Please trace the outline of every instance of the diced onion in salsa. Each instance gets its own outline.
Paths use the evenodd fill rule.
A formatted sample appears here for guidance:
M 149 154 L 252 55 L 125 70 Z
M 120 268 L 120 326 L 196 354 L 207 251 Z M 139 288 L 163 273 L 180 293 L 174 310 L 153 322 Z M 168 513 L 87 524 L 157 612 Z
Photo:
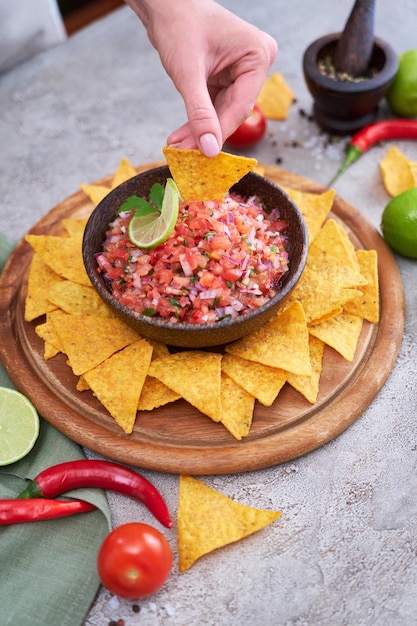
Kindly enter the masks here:
M 110 225 L 101 252 L 96 255 L 98 269 L 116 300 L 139 313 L 173 323 L 205 324 L 217 322 L 225 318 L 234 318 L 262 306 L 276 294 L 283 276 L 288 271 L 287 236 L 287 223 L 281 220 L 277 208 L 266 214 L 258 198 L 252 197 L 246 200 L 229 194 L 222 202 L 183 202 L 180 206 L 178 219 L 173 233 L 164 243 L 148 251 L 137 247 L 128 238 L 128 223 L 134 211 L 120 213 Z

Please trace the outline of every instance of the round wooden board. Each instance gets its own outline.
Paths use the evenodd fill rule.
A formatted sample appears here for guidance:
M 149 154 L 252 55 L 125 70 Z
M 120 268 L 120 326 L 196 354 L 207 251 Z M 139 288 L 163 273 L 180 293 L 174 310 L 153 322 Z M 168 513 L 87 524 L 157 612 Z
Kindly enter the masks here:
M 386 380 L 395 362 L 401 342 L 404 324 L 404 302 L 401 277 L 393 256 L 376 230 L 354 207 L 336 195 L 331 215 L 344 224 L 357 247 L 378 250 L 381 312 L 379 325 L 364 323 L 354 362 L 348 362 L 329 347 L 325 350 L 318 402 L 313 406 L 287 384 L 272 407 L 264 407 L 257 402 L 250 435 L 242 441 L 235 440 L 222 425 L 215 423 L 182 400 L 153 411 L 139 413 L 132 435 L 125 435 L 107 412 L 89 391 L 81 393 L 75 390 L 77 381 L 62 354 L 47 361 L 43 360 L 43 343 L 34 331 L 39 320 L 30 323 L 24 322 L 24 302 L 32 250 L 24 239 L 16 246 L 0 278 L 0 357 L 11 380 L 18 389 L 29 397 L 43 417 L 72 440 L 113 460 L 156 471 L 199 475 L 243 472 L 267 467 L 294 459 L 315 449 L 337 436 L 354 422 L 372 401 Z M 62 232 L 62 218 L 86 218 L 94 207 L 81 190 L 63 201 L 42 218 L 29 232 L 36 234 L 57 234 Z M 276 167 L 264 165 L 264 175 L 275 183 L 314 193 L 321 193 L 326 190 L 318 184 Z M 161 164 L 154 163 L 136 168 L 138 172 Z M 111 177 L 106 177 L 96 184 L 111 184 Z

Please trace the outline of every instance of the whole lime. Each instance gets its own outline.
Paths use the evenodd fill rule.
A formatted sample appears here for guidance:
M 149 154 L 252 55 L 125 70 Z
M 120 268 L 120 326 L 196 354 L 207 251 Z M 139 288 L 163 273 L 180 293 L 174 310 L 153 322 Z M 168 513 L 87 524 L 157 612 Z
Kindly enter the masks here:
M 381 220 L 381 228 L 384 239 L 391 248 L 403 256 L 413 258 L 417 258 L 417 187 L 413 187 L 401 193 L 390 200 L 384 209 Z
M 399 56 L 399 64 L 397 73 L 387 93 L 386 98 L 392 112 L 398 116 L 410 118 L 417 116 L 417 48 L 408 51 Z

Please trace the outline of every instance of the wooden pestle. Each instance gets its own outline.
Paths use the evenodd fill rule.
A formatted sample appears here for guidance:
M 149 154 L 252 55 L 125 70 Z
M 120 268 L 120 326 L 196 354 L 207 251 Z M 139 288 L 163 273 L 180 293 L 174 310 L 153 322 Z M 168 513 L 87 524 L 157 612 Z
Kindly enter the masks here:
M 366 76 L 368 72 L 374 43 L 374 10 L 375 0 L 356 0 L 338 43 L 334 56 L 334 64 L 336 71 L 346 73 L 355 78 L 362 76 Z

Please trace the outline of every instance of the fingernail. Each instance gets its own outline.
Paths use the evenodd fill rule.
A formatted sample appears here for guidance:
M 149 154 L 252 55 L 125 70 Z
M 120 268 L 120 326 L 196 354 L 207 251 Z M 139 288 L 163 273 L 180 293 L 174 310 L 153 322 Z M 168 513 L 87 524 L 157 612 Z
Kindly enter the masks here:
M 205 133 L 200 138 L 200 144 L 201 150 L 205 156 L 210 157 L 214 157 L 218 155 L 220 151 L 220 148 L 216 138 L 212 133 Z

